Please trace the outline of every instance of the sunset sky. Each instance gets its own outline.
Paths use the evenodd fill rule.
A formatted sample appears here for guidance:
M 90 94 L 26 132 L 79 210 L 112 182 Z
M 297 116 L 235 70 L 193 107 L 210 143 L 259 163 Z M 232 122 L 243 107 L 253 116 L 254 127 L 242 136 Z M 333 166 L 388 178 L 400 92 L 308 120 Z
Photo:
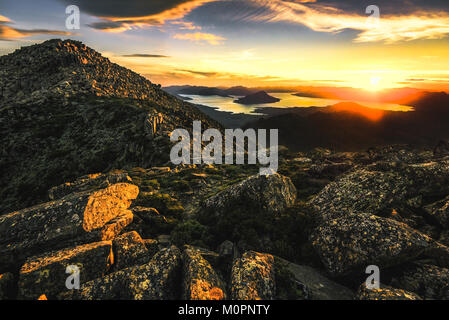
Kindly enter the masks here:
M 361 88 L 375 91 L 385 88 L 410 87 L 449 91 L 449 0 L 378 0 L 374 1 L 354 0 L 339 1 L 333 0 L 167 0 L 128 1 L 112 0 L 107 1 L 71 0 L 1 0 L 0 5 L 0 55 L 7 54 L 20 47 L 52 38 L 69 38 L 82 41 L 117 63 L 125 66 L 164 86 L 178 84 L 221 86 L 243 85 L 248 86 L 339 86 Z M 65 8 L 71 4 L 78 5 L 81 11 L 81 30 L 67 30 L 65 26 L 66 15 Z M 365 11 L 372 3 L 380 8 L 380 18 L 377 24 Z

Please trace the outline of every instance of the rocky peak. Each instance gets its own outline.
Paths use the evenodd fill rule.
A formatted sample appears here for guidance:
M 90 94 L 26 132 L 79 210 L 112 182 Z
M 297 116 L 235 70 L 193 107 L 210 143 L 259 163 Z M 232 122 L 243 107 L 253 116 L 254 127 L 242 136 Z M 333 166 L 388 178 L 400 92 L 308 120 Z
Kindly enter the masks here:
M 35 45 L 21 48 L 8 55 L 0 57 L 0 97 L 2 101 L 0 105 L 5 105 L 12 102 L 22 104 L 41 102 L 53 97 L 68 97 L 80 94 L 94 94 L 98 96 L 113 96 L 138 99 L 161 98 L 157 90 L 158 86 L 153 84 L 145 78 L 130 70 L 113 63 L 109 59 L 78 41 L 54 39 Z

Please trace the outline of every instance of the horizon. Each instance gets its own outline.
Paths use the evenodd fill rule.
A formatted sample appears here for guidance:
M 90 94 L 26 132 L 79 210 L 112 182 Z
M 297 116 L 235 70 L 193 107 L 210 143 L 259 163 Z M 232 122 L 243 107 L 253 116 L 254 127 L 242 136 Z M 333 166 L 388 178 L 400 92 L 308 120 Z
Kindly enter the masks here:
M 81 41 L 101 53 L 112 61 L 136 71 L 150 80 L 165 87 L 175 85 L 191 85 L 217 87 L 304 87 L 357 88 L 374 95 L 387 89 L 402 88 L 449 92 L 448 40 L 449 30 L 449 5 L 443 1 L 377 1 L 381 17 L 377 20 L 371 16 L 375 13 L 367 1 L 305 0 L 296 1 L 260 0 L 182 0 L 146 2 L 135 0 L 127 4 L 103 1 L 93 4 L 86 1 L 44 0 L 38 4 L 28 0 L 18 3 L 6 0 L 0 4 L 0 55 L 7 54 L 20 47 L 54 38 L 71 39 Z M 81 17 L 80 30 L 66 30 L 66 8 L 70 3 L 79 6 Z

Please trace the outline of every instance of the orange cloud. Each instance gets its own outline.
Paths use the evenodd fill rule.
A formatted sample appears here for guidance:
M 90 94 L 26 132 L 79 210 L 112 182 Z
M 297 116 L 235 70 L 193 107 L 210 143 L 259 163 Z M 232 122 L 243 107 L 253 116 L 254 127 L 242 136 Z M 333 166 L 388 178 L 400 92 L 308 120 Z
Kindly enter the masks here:
M 212 45 L 218 45 L 222 43 L 222 42 L 226 40 L 225 38 L 212 34 L 206 33 L 197 32 L 195 33 L 180 34 L 176 34 L 172 37 L 175 39 L 184 40 L 197 41 L 205 41 Z
M 90 26 L 94 28 L 109 32 L 121 32 L 133 29 L 135 27 L 139 28 L 147 26 L 157 26 L 165 24 L 168 21 L 181 19 L 193 10 L 207 3 L 217 1 L 219 0 L 192 0 L 187 2 L 184 2 L 170 9 L 158 13 L 145 16 L 127 17 L 118 17 L 98 16 L 104 20 L 97 23 L 92 23 Z M 192 30 L 201 28 L 195 26 L 191 23 L 181 23 L 183 22 L 177 24 L 183 24 L 183 29 L 188 29 Z
M 392 15 L 382 15 L 376 24 L 367 16 L 348 14 L 338 9 L 315 5 L 312 7 L 296 2 L 274 0 L 250 0 L 257 4 L 269 8 L 271 12 L 260 16 L 253 17 L 252 20 L 257 20 L 269 22 L 277 22 L 281 21 L 301 24 L 315 31 L 322 32 L 331 32 L 336 33 L 347 29 L 351 29 L 361 31 L 354 40 L 356 42 L 368 42 L 377 41 L 392 42 L 413 40 L 420 39 L 439 39 L 445 37 L 449 34 L 449 14 L 445 12 L 432 13 L 424 12 L 416 12 L 411 14 L 398 16 Z M 301 1 L 303 3 L 314 1 Z
M 54 30 L 38 29 L 29 30 L 17 29 L 14 28 L 9 26 L 0 24 L 0 40 L 8 40 L 27 37 L 39 34 L 63 35 L 67 36 L 71 35 L 75 35 L 75 34 L 68 32 Z

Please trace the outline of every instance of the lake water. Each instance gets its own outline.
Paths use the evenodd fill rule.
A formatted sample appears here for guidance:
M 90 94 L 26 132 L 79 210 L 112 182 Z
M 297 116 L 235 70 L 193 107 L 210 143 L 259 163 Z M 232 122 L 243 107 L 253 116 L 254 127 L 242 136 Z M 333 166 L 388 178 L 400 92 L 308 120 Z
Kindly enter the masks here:
M 302 97 L 295 96 L 291 93 L 270 93 L 268 94 L 282 100 L 278 102 L 269 104 L 243 105 L 232 102 L 239 97 L 204 96 L 194 95 L 187 95 L 183 94 L 180 96 L 191 98 L 188 102 L 216 108 L 220 111 L 225 111 L 234 113 L 255 114 L 254 112 L 257 108 L 266 107 L 288 108 L 297 107 L 324 107 L 342 102 L 349 102 L 344 100 L 337 100 L 316 98 Z M 398 111 L 408 111 L 412 110 L 412 107 L 379 102 L 372 102 L 350 101 L 368 107 L 385 110 Z

